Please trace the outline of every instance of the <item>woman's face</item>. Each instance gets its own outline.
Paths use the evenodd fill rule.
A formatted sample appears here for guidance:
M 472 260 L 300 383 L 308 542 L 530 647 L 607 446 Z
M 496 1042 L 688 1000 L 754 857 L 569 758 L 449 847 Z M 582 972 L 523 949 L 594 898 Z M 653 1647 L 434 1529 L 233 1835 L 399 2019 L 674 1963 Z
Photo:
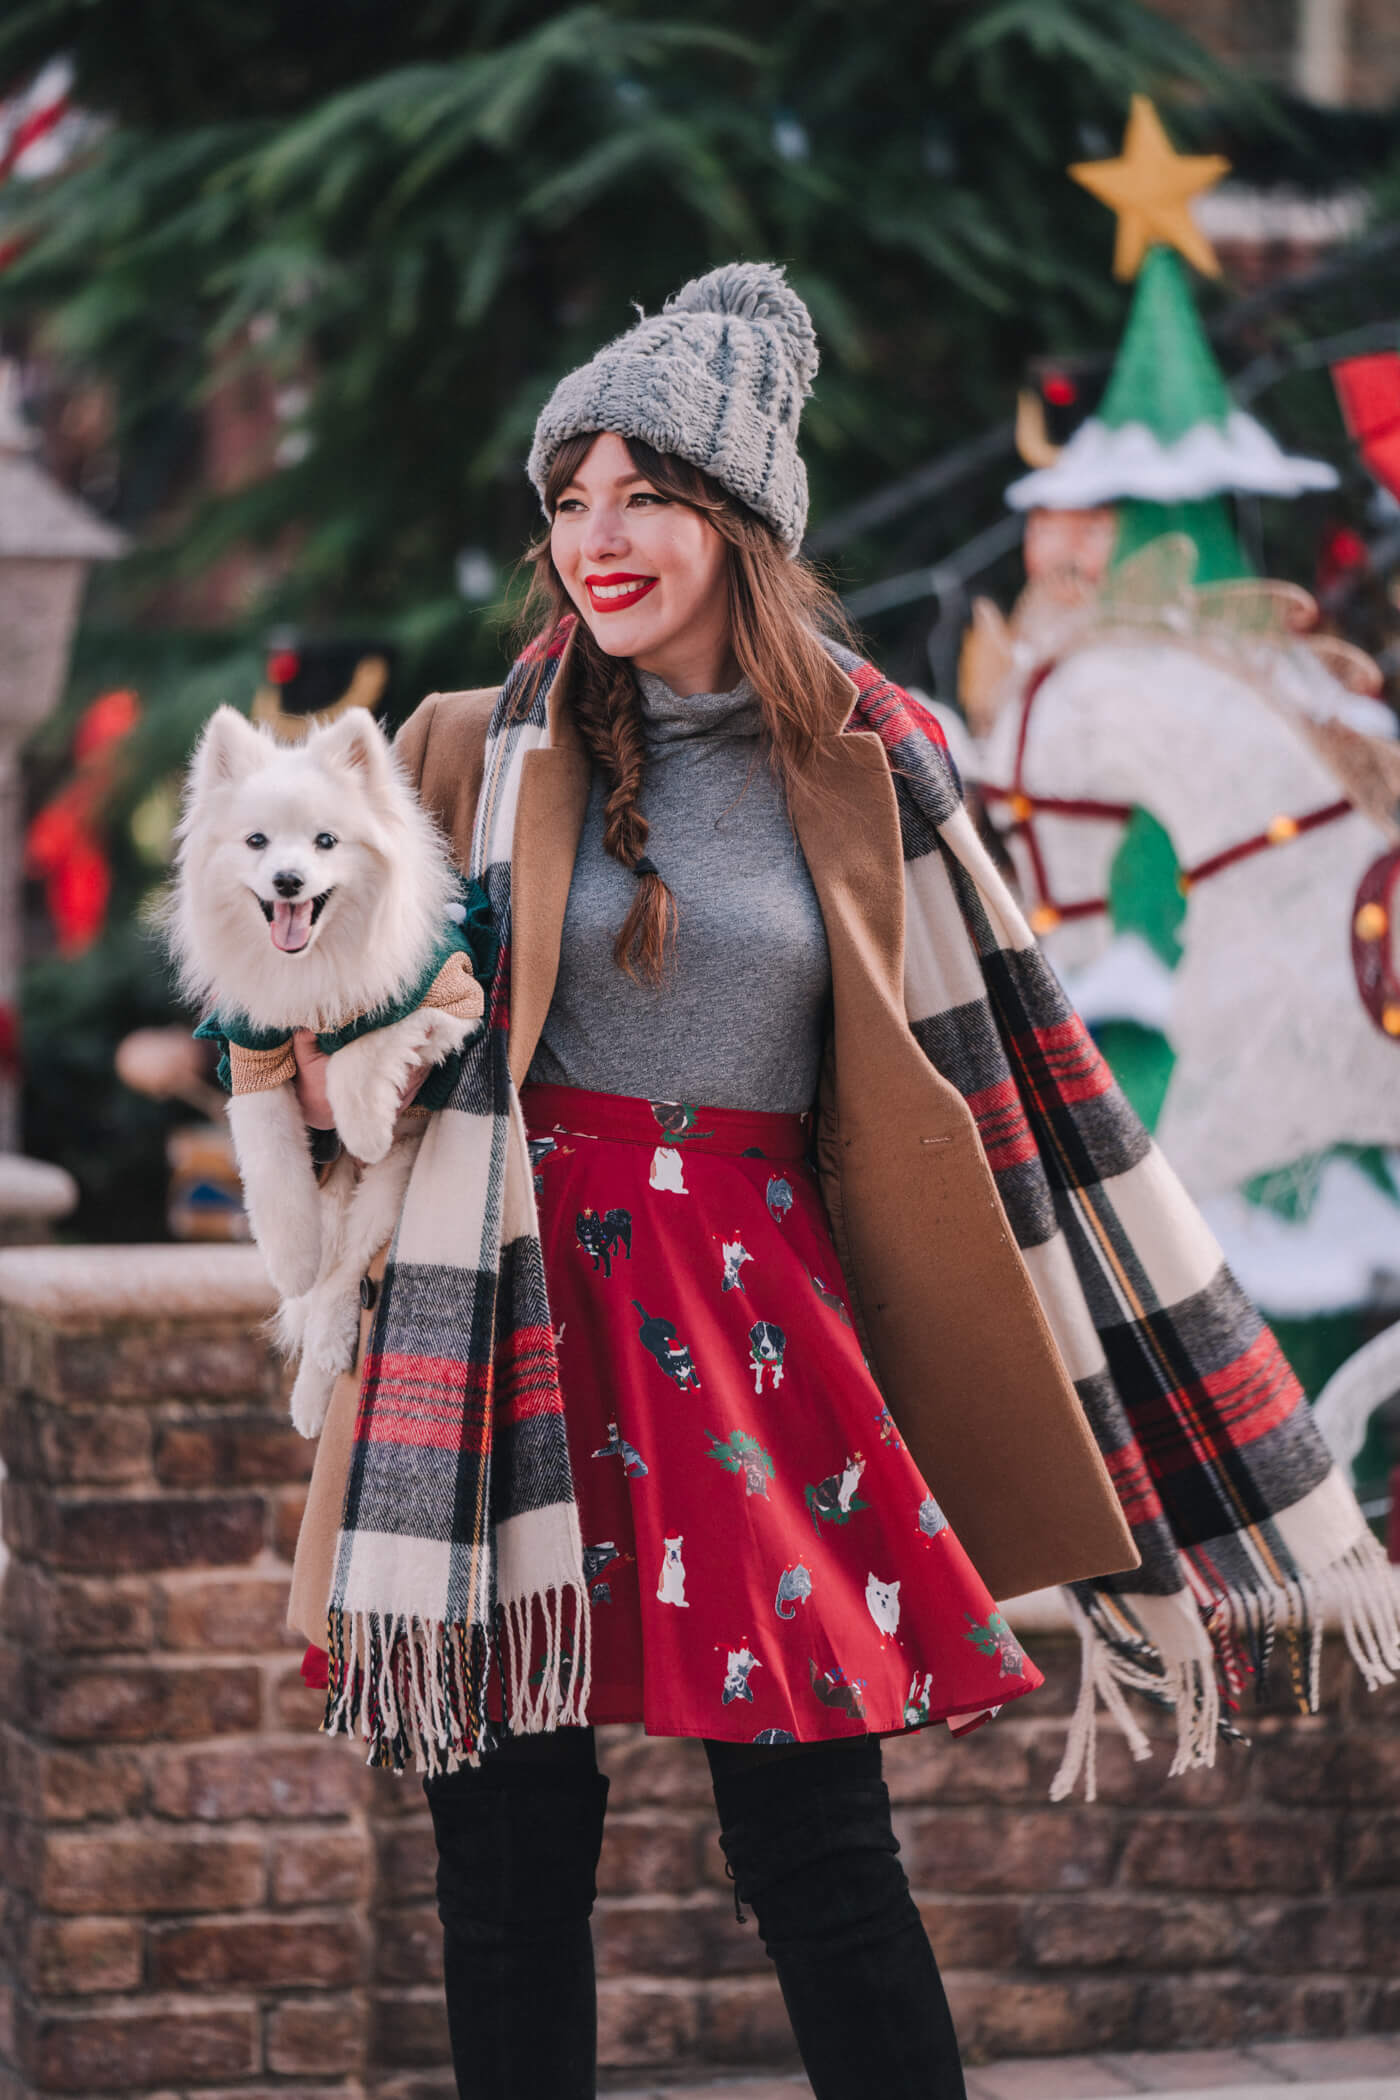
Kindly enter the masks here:
M 551 529 L 551 556 L 566 591 L 602 650 L 658 674 L 678 693 L 726 689 L 735 668 L 731 653 L 725 542 L 709 521 L 693 508 L 661 494 L 637 469 L 622 438 L 607 432 L 596 438 L 575 476 L 558 498 Z

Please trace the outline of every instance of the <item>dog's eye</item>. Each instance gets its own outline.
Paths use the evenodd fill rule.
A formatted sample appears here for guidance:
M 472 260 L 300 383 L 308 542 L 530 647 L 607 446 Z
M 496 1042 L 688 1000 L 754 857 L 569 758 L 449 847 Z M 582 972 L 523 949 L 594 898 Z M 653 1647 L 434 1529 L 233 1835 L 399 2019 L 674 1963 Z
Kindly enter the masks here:
M 328 850 L 336 846 L 338 842 L 336 837 L 328 832 L 323 831 L 315 836 L 314 845 L 321 850 Z
M 250 849 L 259 850 L 265 848 L 268 843 L 267 837 L 259 831 L 248 836 L 245 842 Z

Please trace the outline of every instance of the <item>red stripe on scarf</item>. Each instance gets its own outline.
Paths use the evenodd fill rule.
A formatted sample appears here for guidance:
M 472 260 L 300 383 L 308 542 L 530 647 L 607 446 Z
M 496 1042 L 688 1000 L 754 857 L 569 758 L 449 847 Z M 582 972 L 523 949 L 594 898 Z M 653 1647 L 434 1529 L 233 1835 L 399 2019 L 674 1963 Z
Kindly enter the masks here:
M 517 1420 L 563 1414 L 563 1397 L 559 1382 L 555 1347 L 551 1328 L 536 1324 L 516 1329 L 498 1343 L 496 1358 L 496 1413 Z
M 1231 1450 L 1249 1445 L 1285 1424 L 1303 1400 L 1302 1390 L 1271 1332 L 1265 1328 L 1247 1350 L 1230 1364 L 1170 1393 L 1154 1395 L 1145 1402 L 1137 1427 L 1139 1440 L 1157 1477 L 1214 1461 Z
M 1097 1098 L 1111 1091 L 1115 1083 L 1110 1069 L 1078 1015 L 1059 1023 L 1033 1029 L 1033 1039 L 1062 1100 L 1071 1103 Z
M 1162 1519 L 1164 1511 L 1138 1444 L 1133 1442 L 1116 1451 L 1104 1454 L 1106 1466 L 1129 1526 L 1137 1526 Z
M 965 1098 L 976 1119 L 980 1138 L 990 1166 L 995 1174 L 1037 1157 L 1037 1147 L 1014 1081 L 1009 1079 L 970 1094 Z
M 864 704 L 861 710 L 862 722 L 853 726 L 874 727 L 887 748 L 893 748 L 913 730 L 917 730 L 942 751 L 947 751 L 947 740 L 937 717 L 911 694 L 893 683 L 874 665 L 864 662 L 850 674 Z
M 392 1443 L 446 1450 L 465 1448 L 480 1455 L 489 1445 L 486 1411 L 489 1380 L 483 1367 L 466 1364 L 455 1358 L 436 1358 L 407 1354 L 368 1355 L 355 1434 L 357 1441 Z

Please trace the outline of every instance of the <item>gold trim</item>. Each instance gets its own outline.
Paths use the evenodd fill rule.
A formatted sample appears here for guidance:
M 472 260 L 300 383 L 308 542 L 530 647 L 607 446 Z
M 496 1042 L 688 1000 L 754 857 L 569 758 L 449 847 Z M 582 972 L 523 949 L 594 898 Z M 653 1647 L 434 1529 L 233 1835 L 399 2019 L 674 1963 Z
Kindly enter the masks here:
M 1064 448 L 1053 443 L 1047 436 L 1043 399 L 1031 388 L 1023 388 L 1018 391 L 1015 424 L 1015 444 L 1020 457 L 1029 468 L 1038 469 L 1053 465 L 1059 458 Z

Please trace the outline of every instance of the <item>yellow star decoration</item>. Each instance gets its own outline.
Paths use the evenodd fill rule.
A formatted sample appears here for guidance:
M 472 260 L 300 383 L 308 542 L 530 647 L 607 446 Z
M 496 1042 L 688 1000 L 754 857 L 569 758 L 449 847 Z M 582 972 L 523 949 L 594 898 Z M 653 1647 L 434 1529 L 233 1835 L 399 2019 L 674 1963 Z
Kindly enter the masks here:
M 1072 165 L 1067 173 L 1118 214 L 1113 274 L 1124 280 L 1135 277 L 1148 248 L 1156 242 L 1172 245 L 1205 274 L 1218 275 L 1221 268 L 1212 246 L 1191 218 L 1188 199 L 1212 186 L 1229 170 L 1230 162 L 1220 155 L 1188 156 L 1175 153 L 1150 98 L 1134 94 L 1120 158 Z

